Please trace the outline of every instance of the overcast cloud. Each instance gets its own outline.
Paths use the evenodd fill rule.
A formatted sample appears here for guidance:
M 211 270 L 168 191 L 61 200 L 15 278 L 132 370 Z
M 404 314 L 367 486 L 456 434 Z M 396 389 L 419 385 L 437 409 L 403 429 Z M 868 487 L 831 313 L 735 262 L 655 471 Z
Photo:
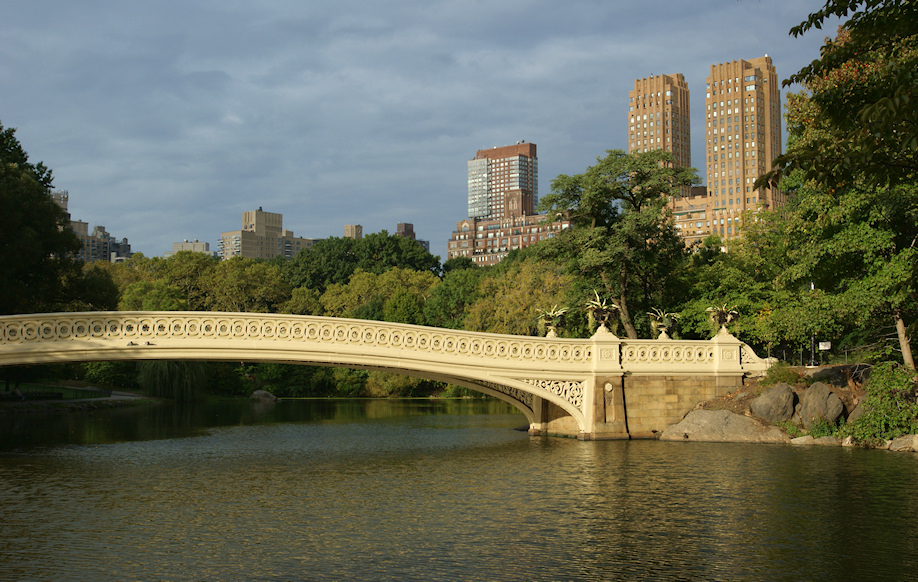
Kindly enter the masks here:
M 229 1 L 32 0 L 6 3 L 0 23 L 0 124 L 14 128 L 33 162 L 42 161 L 54 171 L 56 188 L 69 190 L 71 217 L 102 226 L 148 256 L 160 255 L 185 238 L 208 241 L 215 250 L 220 232 L 239 229 L 242 211 L 258 208 L 284 214 L 284 227 L 303 237 L 343 236 L 344 224 L 362 224 L 365 232 L 394 231 L 397 222 L 409 222 L 444 260 L 448 235 L 466 215 L 466 163 L 480 149 L 526 141 L 538 144 L 541 195 L 556 175 L 580 173 L 607 149 L 626 148 L 627 95 L 635 78 L 683 72 L 691 90 L 693 163 L 704 175 L 703 85 L 713 63 L 771 55 L 781 80 L 816 58 L 825 32 L 816 31 L 796 40 L 787 31 L 823 5 L 813 0 L 683 0 L 651 1 L 429 0 L 312 2 L 300 0 Z

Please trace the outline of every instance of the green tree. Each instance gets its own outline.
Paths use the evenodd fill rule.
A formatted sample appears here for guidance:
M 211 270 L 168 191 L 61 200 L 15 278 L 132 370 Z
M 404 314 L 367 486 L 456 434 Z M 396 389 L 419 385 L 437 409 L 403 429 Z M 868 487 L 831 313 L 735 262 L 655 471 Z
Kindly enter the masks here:
M 611 150 L 582 174 L 573 176 L 561 175 L 552 181 L 552 191 L 540 201 L 539 209 L 552 217 L 566 216 L 574 223 L 574 227 L 537 246 L 540 256 L 562 262 L 587 285 L 603 291 L 618 310 L 619 319 L 629 338 L 638 338 L 638 333 L 632 315 L 632 307 L 637 307 L 636 312 L 645 312 L 654 307 L 663 308 L 676 299 L 669 294 L 676 288 L 674 282 L 687 258 L 687 251 L 675 228 L 672 216 L 666 206 L 668 197 L 678 195 L 679 189 L 698 181 L 695 169 L 673 167 L 672 154 L 659 150 L 631 155 L 619 150 Z
M 413 305 L 422 306 L 432 291 L 439 283 L 438 277 L 429 271 L 425 272 L 402 268 L 391 268 L 380 274 L 364 271 L 360 269 L 356 270 L 346 285 L 336 284 L 329 286 L 320 299 L 327 315 L 338 317 L 351 317 L 367 319 L 385 319 L 385 304 L 397 294 L 408 294 L 414 297 Z M 391 304 L 390 313 L 394 316 L 395 305 Z M 406 305 L 404 297 L 398 301 Z
M 141 281 L 131 284 L 124 292 L 118 307 L 121 311 L 183 311 L 188 309 L 184 294 L 180 289 L 161 280 L 151 281 Z
M 442 269 L 444 274 L 445 275 L 454 270 L 473 269 L 478 268 L 474 261 L 469 257 L 460 256 L 449 259 L 443 263 Z
M 207 301 L 205 283 L 210 275 L 215 271 L 220 263 L 219 259 L 215 256 L 199 252 L 187 251 L 180 251 L 165 259 L 162 259 L 156 270 L 158 277 L 164 280 L 170 285 L 180 290 L 188 309 L 195 311 L 203 310 Z M 279 271 L 279 267 L 273 268 Z
M 784 83 L 802 83 L 806 91 L 788 98 L 789 147 L 787 153 L 775 160 L 775 169 L 757 182 L 769 181 L 795 193 L 798 203 L 790 216 L 793 266 L 782 277 L 786 282 L 808 282 L 830 294 L 837 309 L 855 323 L 886 316 L 895 326 L 903 359 L 910 368 L 915 369 L 906 321 L 916 318 L 918 258 L 915 247 L 918 234 L 918 109 L 913 105 L 918 95 L 918 3 L 895 0 L 831 1 L 790 32 L 795 36 L 820 27 L 829 16 L 847 17 L 836 38 L 825 41 L 820 57 Z
M 480 281 L 477 292 L 478 300 L 468 306 L 468 314 L 465 320 L 468 330 L 520 335 L 537 335 L 539 331 L 538 311 L 556 305 L 563 305 L 567 302 L 568 292 L 573 283 L 573 276 L 564 273 L 562 267 L 555 263 L 530 257 L 512 261 L 505 265 L 501 264 Z
M 424 324 L 424 317 L 423 313 L 424 303 L 421 296 L 406 289 L 397 290 L 384 304 L 383 309 L 383 317 L 385 321 L 418 325 Z
M 320 299 L 320 294 L 315 289 L 303 287 L 299 287 L 292 290 L 291 298 L 280 307 L 280 312 L 285 313 L 301 315 L 323 315 L 324 311 Z
M 417 241 L 383 232 L 368 235 L 361 239 L 340 238 L 334 237 L 320 241 L 300 253 L 284 266 L 284 277 L 294 287 L 309 287 L 323 294 L 330 285 L 347 283 L 357 269 L 378 275 L 393 267 L 440 274 L 439 258 L 429 253 Z
M 279 267 L 251 259 L 235 257 L 228 260 L 222 261 L 210 272 L 203 282 L 206 292 L 206 298 L 203 304 L 207 310 L 237 312 L 274 313 L 291 299 L 291 288 L 285 280 Z
M 62 286 L 65 291 L 65 302 L 53 306 L 54 311 L 105 311 L 117 309 L 119 298 L 119 290 L 109 271 L 99 265 L 112 263 L 85 263 L 80 271 L 75 272 L 71 271 L 63 280 Z
M 785 86 L 799 82 L 807 89 L 812 106 L 806 116 L 796 121 L 813 128 L 809 136 L 775 161 L 775 170 L 766 177 L 777 185 L 781 176 L 794 169 L 802 170 L 804 177 L 830 188 L 861 181 L 870 188 L 913 184 L 918 166 L 918 84 L 918 3 L 906 0 L 828 0 L 823 7 L 790 31 L 793 36 L 799 36 L 823 25 L 831 17 L 847 18 L 835 39 L 827 39 L 819 58 L 785 81 Z
M 440 270 L 440 263 L 439 258 L 426 251 L 418 241 L 408 238 L 389 234 L 384 230 L 379 233 L 374 233 L 367 235 L 359 241 L 357 268 L 373 273 L 380 274 L 391 268 L 398 268 L 431 273 L 439 276 Z
M 303 287 L 314 289 L 321 294 L 331 284 L 346 284 L 356 268 L 358 260 L 357 249 L 360 241 L 349 238 L 331 237 L 317 242 L 310 247 L 300 252 L 291 260 L 286 263 L 284 269 L 284 277 L 293 288 Z
M 0 289 L 0 314 L 26 313 L 49 310 L 69 302 L 64 286 L 65 279 L 79 279 L 79 263 L 72 257 L 80 248 L 79 241 L 71 229 L 67 215 L 53 200 L 49 194 L 52 183 L 51 171 L 42 164 L 32 164 L 15 135 L 15 129 L 0 127 L 0 211 L 4 224 L 0 232 L 0 272 L 4 278 Z
M 487 275 L 487 270 L 475 267 L 454 269 L 446 271 L 441 283 L 433 288 L 424 306 L 424 318 L 427 324 L 433 326 L 454 329 L 464 329 L 465 323 L 469 309 L 480 298 L 478 289 L 480 281 Z

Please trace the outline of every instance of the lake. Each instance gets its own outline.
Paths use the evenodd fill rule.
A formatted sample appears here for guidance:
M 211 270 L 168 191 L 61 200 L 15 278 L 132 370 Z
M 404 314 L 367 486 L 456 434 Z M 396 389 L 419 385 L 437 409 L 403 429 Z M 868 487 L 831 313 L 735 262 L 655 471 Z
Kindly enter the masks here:
M 480 400 L 328 400 L 286 400 L 275 404 L 228 401 L 190 406 L 152 405 L 92 412 L 0 416 L 0 580 L 13 580 L 813 580 L 918 580 L 918 455 L 846 448 L 644 441 L 585 441 L 527 436 L 524 417 L 500 402 Z

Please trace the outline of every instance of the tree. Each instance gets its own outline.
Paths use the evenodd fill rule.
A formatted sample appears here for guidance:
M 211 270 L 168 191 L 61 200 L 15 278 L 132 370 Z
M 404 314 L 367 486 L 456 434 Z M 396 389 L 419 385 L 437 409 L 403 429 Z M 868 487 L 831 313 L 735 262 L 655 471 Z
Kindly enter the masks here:
M 454 270 L 472 269 L 477 268 L 476 264 L 470 257 L 460 256 L 458 257 L 454 257 L 444 262 L 442 268 L 444 275 L 445 275 Z
M 161 280 L 152 282 L 142 281 L 131 284 L 122 295 L 118 308 L 123 311 L 183 311 L 188 309 L 184 295 L 180 289 Z
M 60 206 L 54 202 L 49 193 L 52 183 L 51 171 L 42 164 L 33 165 L 15 135 L 15 129 L 0 127 L 0 213 L 5 225 L 0 231 L 0 270 L 3 280 L 0 290 L 0 314 L 25 313 L 50 310 L 69 301 L 64 288 L 65 279 L 79 279 L 79 264 L 73 257 L 80 247 L 79 241 L 70 227 L 68 216 Z
M 291 289 L 283 278 L 279 267 L 251 259 L 236 257 L 221 261 L 205 279 L 203 283 L 206 289 L 205 309 L 217 311 L 266 313 L 274 313 L 291 298 Z
M 914 183 L 918 164 L 918 50 L 918 3 L 902 0 L 828 0 L 822 10 L 809 15 L 808 19 L 790 31 L 792 35 L 799 36 L 822 25 L 830 17 L 848 18 L 834 39 L 827 39 L 821 50 L 821 56 L 784 82 L 785 86 L 796 83 L 802 84 L 809 93 L 811 104 L 807 115 L 796 121 L 816 129 L 775 161 L 775 169 L 764 178 L 777 185 L 782 176 L 795 169 L 804 171 L 803 177 L 831 187 L 858 181 L 872 187 L 887 187 Z
M 452 269 L 446 272 L 440 284 L 434 287 L 424 306 L 425 321 L 429 325 L 453 329 L 464 329 L 465 322 L 469 309 L 479 298 L 478 288 L 480 281 L 487 275 L 487 269 L 474 268 L 466 268 Z
M 555 263 L 531 257 L 526 257 L 503 265 L 504 261 L 482 278 L 478 286 L 477 295 L 479 299 L 468 307 L 468 314 L 465 319 L 467 330 L 520 335 L 537 335 L 539 331 L 538 310 L 566 304 L 568 291 L 573 283 L 573 276 L 563 273 L 563 268 Z
M 323 293 L 329 285 L 346 284 L 357 269 L 371 273 L 380 274 L 393 267 L 428 272 L 438 275 L 440 271 L 439 258 L 429 253 L 415 240 L 389 234 L 385 231 L 357 239 L 333 237 L 317 242 L 311 247 L 302 251 L 284 266 L 284 277 L 294 287 L 308 287 Z
M 386 304 L 397 295 L 403 296 L 398 300 L 401 306 L 397 308 L 395 303 L 389 306 L 390 314 L 394 317 L 397 313 L 406 316 L 402 309 L 409 307 L 405 297 L 406 293 L 416 299 L 411 304 L 421 306 L 434 288 L 439 284 L 439 280 L 433 273 L 401 268 L 391 268 L 381 274 L 367 272 L 360 269 L 356 270 L 346 285 L 337 284 L 329 286 L 320 299 L 326 314 L 330 316 L 381 320 L 386 319 Z M 413 322 L 420 323 L 419 317 L 412 316 Z
M 789 234 L 794 242 L 788 255 L 793 265 L 781 274 L 780 280 L 791 285 L 810 285 L 830 296 L 833 311 L 858 326 L 873 325 L 875 319 L 882 318 L 894 324 L 903 360 L 908 367 L 915 369 L 905 318 L 914 318 L 918 297 L 916 278 L 918 271 L 918 191 L 913 187 L 901 185 L 887 188 L 850 187 L 827 190 L 816 188 L 800 188 L 796 195 L 794 211 L 789 214 Z
M 638 338 L 638 333 L 631 314 L 632 303 L 645 312 L 654 307 L 668 307 L 670 282 L 678 273 L 687 256 L 687 251 L 675 228 L 671 214 L 666 207 L 668 197 L 677 195 L 679 188 L 690 185 L 698 179 L 695 169 L 672 167 L 672 154 L 658 150 L 630 155 L 620 150 L 611 150 L 583 173 L 573 176 L 561 175 L 552 181 L 552 192 L 541 200 L 539 210 L 549 213 L 551 219 L 560 216 L 567 216 L 576 227 L 537 246 L 541 256 L 564 262 L 587 286 L 603 290 L 617 309 L 620 320 L 629 338 Z
M 357 267 L 358 258 L 357 254 L 358 240 L 349 238 L 332 237 L 316 242 L 310 247 L 301 251 L 291 260 L 287 262 L 284 268 L 284 278 L 294 288 L 303 287 L 314 289 L 321 294 L 329 285 L 346 283 Z
M 431 254 L 416 240 L 396 235 L 390 235 L 384 230 L 379 233 L 369 234 L 359 241 L 357 267 L 365 271 L 379 274 L 391 268 L 395 267 L 440 275 L 440 262 L 438 257 Z
M 217 269 L 220 262 L 217 257 L 205 253 L 189 251 L 180 251 L 165 259 L 161 259 L 157 269 L 157 276 L 172 286 L 181 291 L 187 309 L 196 311 L 203 310 L 206 303 L 206 295 L 205 282 L 213 271 Z M 278 267 L 273 268 L 279 272 Z
M 848 17 L 835 39 L 826 40 L 820 57 L 784 83 L 802 83 L 806 92 L 789 97 L 787 120 L 790 134 L 788 152 L 775 160 L 775 169 L 758 180 L 757 185 L 768 181 L 790 191 L 796 187 L 797 207 L 792 215 L 795 267 L 782 276 L 787 282 L 812 280 L 814 286 L 831 294 L 837 307 L 855 321 L 886 315 L 894 322 L 904 362 L 915 369 L 906 322 L 918 300 L 916 243 L 918 236 L 918 106 L 918 3 L 899 0 L 829 0 L 821 10 L 790 31 L 795 36 L 819 27 L 831 16 Z

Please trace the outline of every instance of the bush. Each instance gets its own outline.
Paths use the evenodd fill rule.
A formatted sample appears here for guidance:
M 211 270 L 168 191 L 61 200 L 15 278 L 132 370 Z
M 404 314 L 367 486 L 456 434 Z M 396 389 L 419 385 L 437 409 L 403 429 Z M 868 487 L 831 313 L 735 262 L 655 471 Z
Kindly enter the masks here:
M 863 404 L 865 413 L 854 422 L 844 427 L 842 433 L 851 436 L 858 442 L 869 443 L 892 439 L 902 435 L 918 433 L 918 393 L 915 372 L 899 364 L 888 362 L 874 367 L 865 386 L 866 394 Z
M 760 382 L 761 386 L 766 387 L 774 385 L 782 382 L 791 385 L 806 383 L 806 377 L 792 368 L 787 362 L 779 361 L 769 367 L 765 375 Z

